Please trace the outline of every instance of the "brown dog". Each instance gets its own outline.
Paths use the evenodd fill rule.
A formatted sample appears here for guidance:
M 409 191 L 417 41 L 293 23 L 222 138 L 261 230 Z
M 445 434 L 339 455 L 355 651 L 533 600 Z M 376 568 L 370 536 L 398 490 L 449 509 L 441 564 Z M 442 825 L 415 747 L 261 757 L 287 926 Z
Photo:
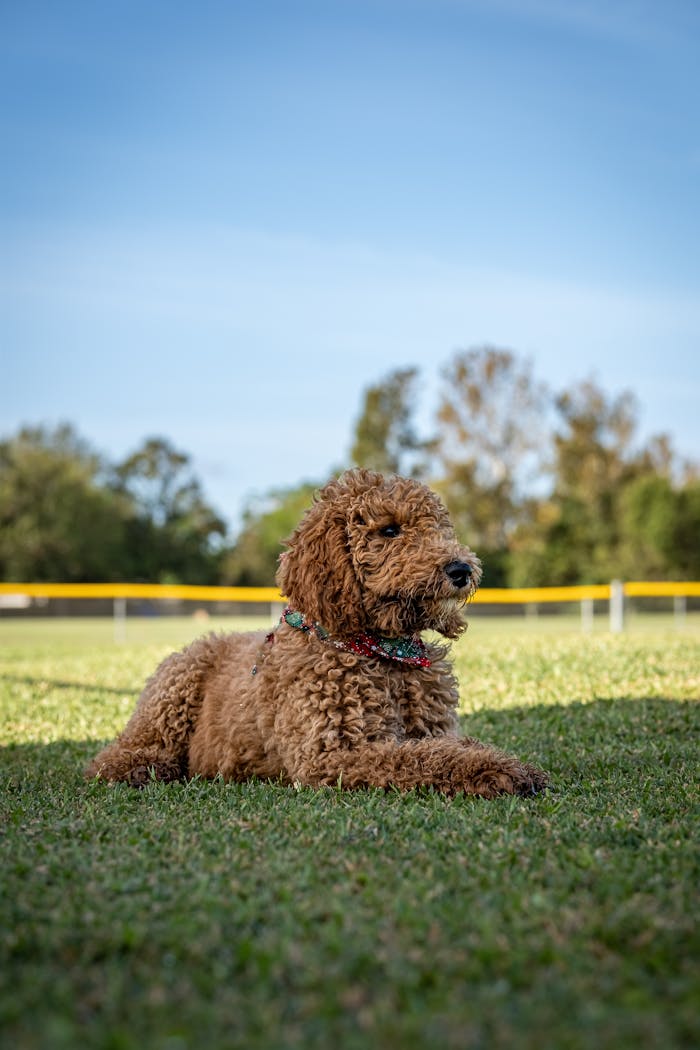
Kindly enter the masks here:
M 500 793 L 528 794 L 545 787 L 545 773 L 457 732 L 457 684 L 443 646 L 421 640 L 420 632 L 430 630 L 455 639 L 464 628 L 463 609 L 481 577 L 478 558 L 458 543 L 445 508 L 433 492 L 412 480 L 357 469 L 326 485 L 293 534 L 280 561 L 278 583 L 290 604 L 275 632 L 205 637 L 167 658 L 148 681 L 132 717 L 121 735 L 92 761 L 86 774 L 142 786 L 152 775 L 164 780 L 196 775 L 241 780 L 254 776 L 304 784 L 409 788 L 429 784 L 448 794 L 462 792 L 492 797 Z

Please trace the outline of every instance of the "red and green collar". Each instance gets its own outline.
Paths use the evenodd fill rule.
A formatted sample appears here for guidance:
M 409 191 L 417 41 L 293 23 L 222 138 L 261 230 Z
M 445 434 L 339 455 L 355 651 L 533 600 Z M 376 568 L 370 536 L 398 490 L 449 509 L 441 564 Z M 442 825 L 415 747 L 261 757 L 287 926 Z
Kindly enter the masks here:
M 309 620 L 300 612 L 287 608 L 283 612 L 280 623 L 284 622 L 291 627 L 316 636 L 320 641 L 325 642 L 338 649 L 369 657 L 376 657 L 409 666 L 426 668 L 431 665 L 427 647 L 418 635 L 405 637 L 389 638 L 364 631 L 352 638 L 345 640 L 333 638 L 325 628 L 317 622 Z

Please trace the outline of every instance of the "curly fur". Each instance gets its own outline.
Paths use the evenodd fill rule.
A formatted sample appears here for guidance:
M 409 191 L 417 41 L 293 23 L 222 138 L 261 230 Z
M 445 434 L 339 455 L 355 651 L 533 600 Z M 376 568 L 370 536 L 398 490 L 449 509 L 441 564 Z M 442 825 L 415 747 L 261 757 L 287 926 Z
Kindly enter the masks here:
M 465 629 L 463 607 L 478 585 L 481 566 L 472 551 L 458 543 L 443 503 L 428 488 L 411 480 L 356 469 L 327 484 L 288 541 L 278 572 L 278 584 L 292 606 L 329 631 L 330 642 L 282 623 L 270 640 L 263 633 L 204 637 L 166 659 L 147 682 L 132 717 L 120 736 L 93 759 L 85 775 L 142 786 L 151 776 L 165 780 L 195 775 L 241 780 L 254 776 L 310 785 L 377 786 L 403 789 L 429 784 L 447 794 L 462 792 L 489 797 L 502 793 L 531 793 L 545 786 L 546 774 L 492 747 L 458 735 L 457 717 L 458 689 L 444 646 L 429 641 L 430 667 L 407 666 L 337 648 L 332 641 L 349 641 L 361 631 L 392 638 L 431 630 L 453 639 Z M 448 570 L 461 565 L 462 577 Z

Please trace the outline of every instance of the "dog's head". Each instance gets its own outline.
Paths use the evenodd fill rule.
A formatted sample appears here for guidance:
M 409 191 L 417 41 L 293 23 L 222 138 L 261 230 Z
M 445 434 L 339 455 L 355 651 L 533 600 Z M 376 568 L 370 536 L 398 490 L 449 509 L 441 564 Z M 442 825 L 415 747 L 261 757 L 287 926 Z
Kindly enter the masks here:
M 416 481 L 366 470 L 353 470 L 328 483 L 317 495 L 316 500 L 287 542 L 288 549 L 281 557 L 276 581 L 292 606 L 323 625 L 333 636 L 347 637 L 366 630 L 392 638 L 431 629 L 453 639 L 465 628 L 464 606 L 478 586 L 481 575 L 480 562 L 471 550 L 458 542 L 445 507 L 435 493 Z

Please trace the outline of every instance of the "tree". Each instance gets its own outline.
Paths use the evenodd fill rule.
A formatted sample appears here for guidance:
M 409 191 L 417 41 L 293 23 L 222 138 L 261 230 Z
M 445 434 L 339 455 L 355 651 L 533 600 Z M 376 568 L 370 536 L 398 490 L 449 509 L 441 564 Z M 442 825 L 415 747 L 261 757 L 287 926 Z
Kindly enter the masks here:
M 637 405 L 633 394 L 628 390 L 610 399 L 601 388 L 591 380 L 587 380 L 558 395 L 555 401 L 561 424 L 554 434 L 554 469 L 555 491 L 559 496 L 576 499 L 588 504 L 597 504 L 640 469 L 642 457 L 635 456 L 633 442 L 637 425 Z
M 459 533 L 480 553 L 485 563 L 486 581 L 491 584 L 506 582 L 508 542 L 518 522 L 523 497 L 529 481 L 542 470 L 543 420 L 547 399 L 546 388 L 534 378 L 530 362 L 518 360 L 512 352 L 488 346 L 457 352 L 443 371 L 443 386 L 438 412 L 439 434 L 436 448 L 442 474 L 435 484 L 447 503 Z
M 426 472 L 426 457 L 431 447 L 431 442 L 420 440 L 417 435 L 414 419 L 418 372 L 416 367 L 392 371 L 381 381 L 367 388 L 364 393 L 362 411 L 355 426 L 354 442 L 351 451 L 351 460 L 354 465 L 379 471 L 417 477 Z
M 225 525 L 204 499 L 186 455 L 175 451 L 166 441 L 154 439 L 116 468 L 97 456 L 68 423 L 52 429 L 25 427 L 14 437 L 0 443 L 0 572 L 4 579 L 67 582 L 107 581 L 125 579 L 217 583 Z
M 623 572 L 628 578 L 679 579 L 699 579 L 700 573 L 700 482 L 691 480 L 679 487 L 675 487 L 670 477 L 651 473 L 635 480 L 621 493 L 620 514 L 624 537 Z
M 226 535 L 226 526 L 223 520 L 204 499 L 200 483 L 193 473 L 188 455 L 177 450 L 165 438 L 153 437 L 145 441 L 141 447 L 114 468 L 112 484 L 115 492 L 129 503 L 131 514 L 128 525 L 127 538 L 132 574 L 138 578 L 163 582 L 214 583 L 218 580 L 223 542 Z
M 688 479 L 677 495 L 677 511 L 675 525 L 673 551 L 671 562 L 677 578 L 695 580 L 700 579 L 700 545 L 698 541 L 700 536 L 700 480 L 696 476 Z
M 273 490 L 262 497 L 249 502 L 243 513 L 242 527 L 231 550 L 226 554 L 222 568 L 222 580 L 228 584 L 242 586 L 274 586 L 278 560 L 284 540 L 291 534 L 312 501 L 314 493 L 319 486 L 308 481 L 292 488 Z
M 698 543 L 688 539 L 696 525 L 692 484 L 679 491 L 674 487 L 675 456 L 668 436 L 656 436 L 640 449 L 636 444 L 637 404 L 629 390 L 610 397 L 593 380 L 586 380 L 559 394 L 554 401 L 558 417 L 553 437 L 552 492 L 520 526 L 512 538 L 511 582 L 516 585 L 599 583 L 615 578 L 665 578 L 685 575 Z
M 118 579 L 125 553 L 127 506 L 105 486 L 103 479 L 105 465 L 67 423 L 53 429 L 25 427 L 14 437 L 0 443 L 0 573 L 5 580 L 26 581 L 79 582 Z
M 616 396 L 608 396 L 593 380 L 586 380 L 559 395 L 555 401 L 561 422 L 554 435 L 554 495 L 561 511 L 553 532 L 560 537 L 568 555 L 562 569 L 567 582 L 604 582 L 623 573 L 624 524 L 619 513 L 620 502 L 624 489 L 649 470 L 654 458 L 654 450 L 636 451 L 634 442 L 637 426 L 637 403 L 632 393 L 626 390 Z

